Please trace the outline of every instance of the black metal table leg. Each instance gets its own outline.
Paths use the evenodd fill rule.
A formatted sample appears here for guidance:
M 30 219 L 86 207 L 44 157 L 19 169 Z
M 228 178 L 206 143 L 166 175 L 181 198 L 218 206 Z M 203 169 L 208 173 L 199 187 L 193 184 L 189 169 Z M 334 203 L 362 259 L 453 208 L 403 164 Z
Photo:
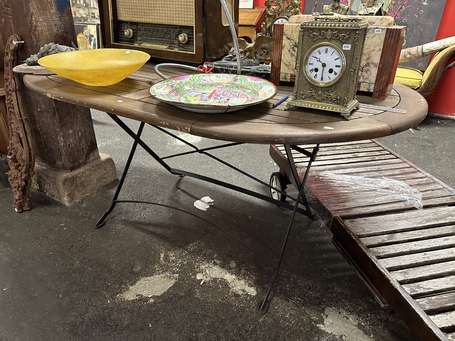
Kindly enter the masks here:
M 105 224 L 105 220 L 115 207 L 119 195 L 123 186 L 125 179 L 130 167 L 133 158 L 135 153 L 141 136 L 145 125 L 145 123 L 141 122 L 134 141 L 131 149 L 124 169 L 110 206 L 96 224 L 96 228 L 100 228 Z
M 287 157 L 293 178 L 298 190 L 298 199 L 295 203 L 285 236 L 282 243 L 279 259 L 272 278 L 265 296 L 257 309 L 262 313 L 266 313 L 268 310 L 273 297 L 273 291 L 280 274 L 282 264 L 285 254 L 287 248 L 287 244 L 294 225 L 296 213 L 300 202 L 300 198 L 302 198 L 303 203 L 307 208 L 308 217 L 312 219 L 311 209 L 304 193 L 305 189 L 305 184 L 308 178 L 309 172 L 319 150 L 319 145 L 316 145 L 313 149 L 303 179 L 300 180 L 292 153 L 291 146 L 285 145 Z

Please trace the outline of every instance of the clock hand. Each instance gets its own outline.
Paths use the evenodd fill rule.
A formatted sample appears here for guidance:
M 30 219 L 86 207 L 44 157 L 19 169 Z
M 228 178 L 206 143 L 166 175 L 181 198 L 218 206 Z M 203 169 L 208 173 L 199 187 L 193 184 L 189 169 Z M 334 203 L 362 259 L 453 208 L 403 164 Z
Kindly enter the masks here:
M 323 76 L 324 70 L 326 66 L 326 63 L 321 62 L 322 67 L 320 80 L 323 81 Z
M 321 60 L 320 58 L 314 56 L 314 57 L 319 63 L 324 64 Z

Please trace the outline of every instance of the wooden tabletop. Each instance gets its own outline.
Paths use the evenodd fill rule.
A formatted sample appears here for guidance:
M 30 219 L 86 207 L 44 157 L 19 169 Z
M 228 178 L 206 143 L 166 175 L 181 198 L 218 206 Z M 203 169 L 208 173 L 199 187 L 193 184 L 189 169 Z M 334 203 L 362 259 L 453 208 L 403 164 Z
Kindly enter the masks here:
M 428 108 L 425 99 L 415 91 L 402 86 L 396 85 L 390 96 L 382 101 L 375 101 L 368 97 L 361 97 L 361 108 L 354 112 L 351 120 L 346 120 L 337 114 L 304 110 L 285 110 L 280 107 L 273 109 L 272 104 L 293 89 L 282 87 L 275 98 L 265 103 L 236 112 L 221 114 L 199 114 L 185 111 L 158 101 L 150 96 L 149 91 L 151 84 L 160 80 L 153 74 L 145 75 L 138 74 L 115 85 L 108 87 L 88 87 L 56 76 L 24 75 L 24 83 L 30 89 L 57 100 L 96 109 L 167 128 L 183 131 L 194 135 L 221 140 L 250 143 L 277 144 L 283 143 L 291 144 L 342 142 L 375 138 L 390 135 L 416 126 L 425 118 Z

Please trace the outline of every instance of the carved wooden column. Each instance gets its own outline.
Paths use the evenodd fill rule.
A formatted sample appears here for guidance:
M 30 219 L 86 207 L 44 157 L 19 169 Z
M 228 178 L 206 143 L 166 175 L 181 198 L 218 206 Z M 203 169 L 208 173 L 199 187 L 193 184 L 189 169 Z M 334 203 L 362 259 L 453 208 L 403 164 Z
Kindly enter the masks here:
M 21 84 L 21 89 L 24 107 L 24 115 L 31 134 L 31 141 L 36 160 L 36 166 L 35 170 L 39 188 L 51 197 L 64 204 L 69 205 L 78 200 L 93 193 L 100 187 L 112 182 L 116 178 L 115 167 L 111 158 L 105 155 L 99 155 L 91 116 L 88 109 L 55 101 L 29 91 Z M 42 45 L 49 42 L 53 42 L 70 46 L 75 40 L 75 33 L 70 9 L 69 0 L 0 0 L 0 12 L 2 16 L 0 23 L 0 54 L 4 47 L 5 41 L 10 34 L 17 33 L 25 42 L 20 51 L 19 60 L 24 60 L 31 54 L 37 52 Z

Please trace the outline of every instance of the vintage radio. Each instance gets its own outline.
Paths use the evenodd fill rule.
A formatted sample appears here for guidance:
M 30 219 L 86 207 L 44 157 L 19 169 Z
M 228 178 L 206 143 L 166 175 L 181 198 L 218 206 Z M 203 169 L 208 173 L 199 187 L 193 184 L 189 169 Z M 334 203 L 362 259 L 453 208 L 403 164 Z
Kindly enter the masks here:
M 193 63 L 200 63 L 206 60 L 215 60 L 227 55 L 232 42 L 228 21 L 218 0 L 99 0 L 104 47 L 113 47 L 138 49 L 150 53 L 154 58 Z M 238 0 L 226 0 L 237 27 L 238 23 Z

